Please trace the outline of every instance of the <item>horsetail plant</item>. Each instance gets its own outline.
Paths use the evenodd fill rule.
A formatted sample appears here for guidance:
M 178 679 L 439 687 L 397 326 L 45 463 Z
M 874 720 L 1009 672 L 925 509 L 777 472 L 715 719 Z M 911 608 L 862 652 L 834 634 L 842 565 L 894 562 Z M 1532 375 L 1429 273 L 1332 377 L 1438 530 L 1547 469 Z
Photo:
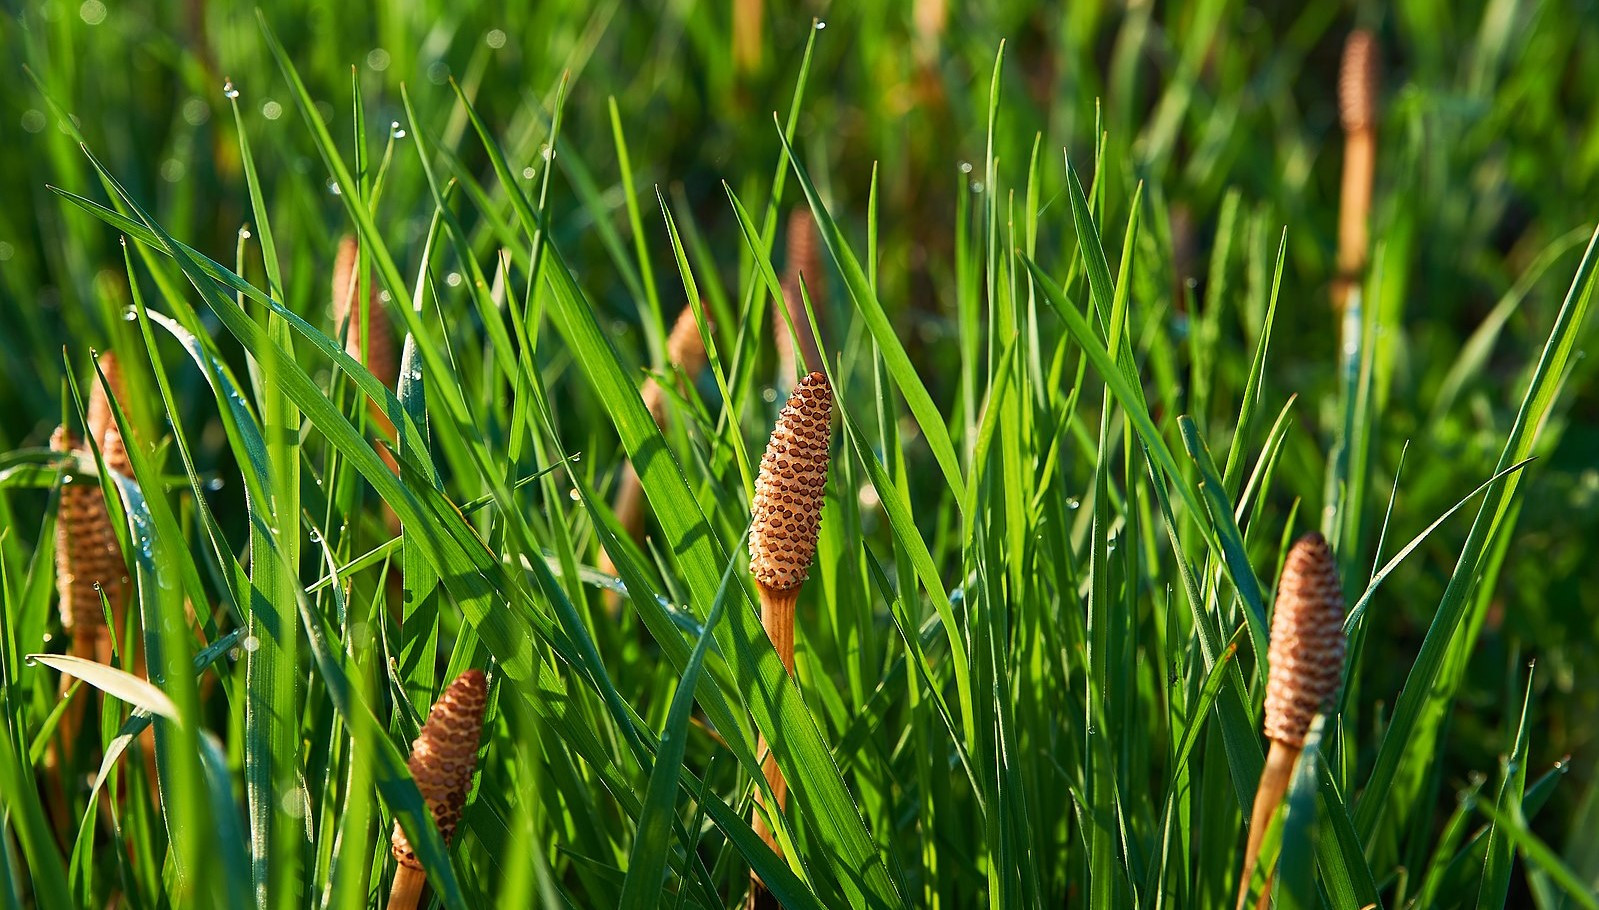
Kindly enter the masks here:
M 443 841 L 448 844 L 459 822 L 474 773 L 487 696 L 487 682 L 482 670 L 469 669 L 456 678 L 433 706 L 414 744 L 408 767 L 430 811 Z M 397 864 L 388 905 L 389 910 L 413 910 L 420 905 L 427 875 L 397 820 L 391 838 L 392 852 Z
M 799 590 L 807 578 L 816 551 L 828 469 L 833 393 L 824 374 L 812 371 L 795 386 L 772 431 L 755 486 L 750 537 L 750 569 L 760 596 L 762 624 L 790 676 L 794 674 L 794 612 Z M 768 806 L 763 792 L 757 791 L 757 807 L 753 818 L 755 830 L 774 851 L 779 850 L 775 835 L 764 814 L 781 812 L 786 804 L 787 785 L 763 735 L 757 745 L 763 772 L 775 802 Z M 750 908 L 767 906 L 770 897 L 760 879 L 752 874 Z
M 1337 694 L 1342 675 L 1345 652 L 1344 622 L 1345 606 L 1333 553 L 1323 535 L 1313 532 L 1298 539 L 1291 547 L 1283 568 L 1272 622 L 1263 730 L 1271 743 L 1254 801 L 1237 903 L 1239 910 L 1246 904 L 1250 882 L 1269 822 L 1282 801 L 1314 716 Z

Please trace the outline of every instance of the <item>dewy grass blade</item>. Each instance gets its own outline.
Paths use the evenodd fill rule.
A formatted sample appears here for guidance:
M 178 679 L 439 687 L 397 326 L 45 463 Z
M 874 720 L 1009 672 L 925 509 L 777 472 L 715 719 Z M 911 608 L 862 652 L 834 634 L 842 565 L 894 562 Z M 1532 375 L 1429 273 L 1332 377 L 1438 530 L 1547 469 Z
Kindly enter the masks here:
M 1526 826 L 1521 810 L 1526 788 L 1530 731 L 1529 718 L 1532 700 L 1534 669 L 1529 667 L 1526 676 L 1522 708 L 1513 741 L 1502 768 L 1503 777 L 1497 799 L 1497 814 L 1506 818 L 1513 825 Z M 1505 906 L 1509 891 L 1513 860 L 1510 838 L 1500 831 L 1497 820 L 1488 833 L 1487 855 L 1477 905 L 1482 910 Z
M 290 908 L 303 889 L 300 873 L 302 825 L 284 808 L 300 789 L 296 777 L 299 734 L 296 718 L 300 717 L 298 624 L 289 619 L 286 608 L 299 584 L 293 570 L 299 564 L 300 460 L 300 412 L 278 384 L 282 361 L 295 357 L 291 332 L 280 315 L 268 312 L 266 329 L 274 344 L 256 353 L 262 387 L 256 391 L 262 404 L 262 428 L 270 471 L 266 483 L 269 500 L 252 503 L 259 521 L 251 522 L 251 557 L 268 544 L 263 535 L 272 535 L 284 555 L 281 562 L 251 558 L 252 608 L 246 618 L 257 646 L 247 651 L 245 672 L 248 709 L 245 714 L 247 790 L 249 794 L 253 868 L 257 905 Z M 270 292 L 282 299 L 282 285 L 269 220 L 243 126 L 238 131 L 241 154 L 262 244 Z M 230 99 L 238 122 L 237 99 Z
M 1356 825 L 1363 840 L 1369 842 L 1383 816 L 1392 787 L 1405 761 L 1431 761 L 1434 743 L 1413 743 L 1412 735 L 1427 716 L 1440 709 L 1453 693 L 1436 691 L 1434 686 L 1448 652 L 1470 648 L 1475 643 L 1459 637 L 1480 563 L 1500 525 L 1500 520 L 1516 491 L 1517 479 L 1513 474 L 1491 484 L 1465 542 L 1461 554 L 1418 655 L 1400 693 L 1366 787 L 1357 806 Z M 1565 377 L 1565 369 L 1582 327 L 1592 298 L 1595 267 L 1599 264 L 1599 231 L 1594 232 L 1539 359 L 1498 463 L 1500 473 L 1528 456 Z
M 40 664 L 80 679 L 94 687 L 137 708 L 141 708 L 175 722 L 181 722 L 177 707 L 159 687 L 148 681 L 125 671 L 91 660 L 70 655 L 31 654 L 26 656 L 27 662 Z
M 161 721 L 156 724 L 156 764 L 175 877 L 172 891 L 174 903 L 223 898 L 226 886 L 206 858 L 206 818 L 212 811 L 199 756 L 199 700 L 182 597 L 185 587 L 174 583 L 174 575 L 184 576 L 198 589 L 198 574 L 182 543 L 184 536 L 163 491 L 148 499 L 142 492 L 142 483 L 159 492 L 157 468 L 137 443 L 126 446 L 134 475 L 132 479 L 113 474 L 130 527 L 147 666 L 173 702 L 182 721 Z M 134 439 L 119 403 L 111 397 L 110 408 L 125 439 Z

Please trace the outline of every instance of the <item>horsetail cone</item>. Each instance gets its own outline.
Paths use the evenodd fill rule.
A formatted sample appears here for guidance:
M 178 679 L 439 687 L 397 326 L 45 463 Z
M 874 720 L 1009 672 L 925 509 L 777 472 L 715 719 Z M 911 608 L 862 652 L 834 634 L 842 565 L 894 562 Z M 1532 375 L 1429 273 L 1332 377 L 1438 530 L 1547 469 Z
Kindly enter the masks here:
M 335 330 L 343 332 L 344 351 L 361 363 L 386 386 L 393 388 L 398 378 L 398 361 L 387 314 L 380 304 L 375 287 L 368 286 L 366 295 L 359 297 L 359 241 L 352 235 L 345 235 L 340 242 L 335 262 L 331 301 L 331 311 Z
M 104 614 L 100 598 L 101 590 L 113 607 L 124 603 L 128 584 L 127 570 L 101 489 L 90 481 L 62 485 L 56 531 L 56 562 L 60 617 L 63 628 L 72 632 L 78 656 L 95 657 L 95 647 L 104 630 Z M 58 428 L 51 437 L 51 448 L 59 453 L 81 453 L 84 445 L 67 428 Z
M 1369 245 L 1368 229 L 1376 163 L 1376 125 L 1378 117 L 1378 50 L 1373 33 L 1356 29 L 1346 40 L 1338 82 L 1338 103 L 1341 123 L 1345 136 L 1340 198 L 1339 228 L 1336 261 L 1337 271 L 1332 284 L 1333 302 L 1342 311 L 1366 271 Z
M 681 370 L 689 382 L 695 381 L 703 370 L 708 361 L 706 349 L 691 305 L 685 305 L 678 315 L 666 342 L 666 355 L 670 364 Z M 646 381 L 641 393 L 647 409 L 659 428 L 665 429 L 666 413 L 665 392 L 653 376 Z
M 334 331 L 342 333 L 344 352 L 363 365 L 385 386 L 394 390 L 400 373 L 389 317 L 380 302 L 376 288 L 369 285 L 364 296 L 360 295 L 359 242 L 353 234 L 341 237 L 335 261 L 330 303 Z M 368 414 L 382 437 L 395 436 L 394 422 L 376 399 L 368 399 Z M 389 448 L 380 445 L 379 454 L 391 471 L 398 473 L 398 464 Z M 397 522 L 391 510 L 386 511 L 390 525 L 397 529 Z
M 435 704 L 414 743 L 408 767 L 432 815 L 442 838 L 448 844 L 457 826 L 476 765 L 478 747 L 487 697 L 486 677 L 482 671 L 470 668 L 455 679 Z M 401 827 L 396 823 L 392 837 L 392 853 L 402 868 L 420 871 L 422 867 Z
M 679 314 L 666 341 L 666 354 L 670 363 L 680 370 L 690 384 L 696 380 L 708 362 L 708 355 L 691 305 L 685 305 Z M 632 465 L 624 465 L 613 503 L 613 511 L 631 539 L 637 542 L 642 540 L 645 521 L 643 492 L 640 479 Z M 652 376 L 644 382 L 641 394 L 647 410 L 660 429 L 665 430 L 667 417 L 666 394 L 656 378 Z M 607 575 L 616 575 L 616 567 L 611 555 L 601 550 L 599 569 Z M 614 592 L 606 596 L 614 598 Z
M 1279 587 L 1271 633 L 1264 727 L 1267 738 L 1301 749 L 1313 717 L 1336 695 L 1341 681 L 1345 650 L 1343 626 L 1345 607 L 1333 555 L 1325 539 L 1317 532 L 1299 538 L 1288 553 Z
M 1351 132 L 1370 129 L 1375 119 L 1377 83 L 1378 79 L 1376 45 L 1372 33 L 1364 29 L 1357 29 L 1348 36 L 1343 51 L 1338 88 L 1340 119 L 1344 130 Z
M 666 352 L 670 362 L 679 368 L 689 380 L 696 379 L 708 362 L 707 351 L 696 320 L 693 305 L 686 304 L 681 310 L 667 339 Z
M 774 591 L 794 591 L 806 580 L 817 545 L 829 457 L 830 428 L 833 394 L 824 374 L 812 371 L 796 385 L 786 405 L 781 411 L 762 459 L 752 506 L 753 522 L 750 539 L 751 572 L 760 587 Z
M 128 477 L 132 477 L 132 469 L 125 442 L 111 407 L 111 399 L 121 402 L 126 400 L 119 363 L 114 353 L 106 352 L 98 357 L 99 368 L 111 390 L 109 395 L 97 376 L 92 384 L 86 418 L 88 432 L 98 444 L 107 466 L 118 473 Z
M 785 273 L 781 283 L 782 303 L 793 322 L 800 345 L 800 361 L 796 363 L 796 352 L 783 313 L 774 311 L 773 331 L 782 376 L 786 379 L 793 377 L 798 370 L 819 370 L 823 365 L 820 349 L 807 314 L 801 290 L 802 276 L 814 310 L 820 313 L 825 305 L 825 286 L 817 226 L 809 208 L 795 208 L 788 219 Z

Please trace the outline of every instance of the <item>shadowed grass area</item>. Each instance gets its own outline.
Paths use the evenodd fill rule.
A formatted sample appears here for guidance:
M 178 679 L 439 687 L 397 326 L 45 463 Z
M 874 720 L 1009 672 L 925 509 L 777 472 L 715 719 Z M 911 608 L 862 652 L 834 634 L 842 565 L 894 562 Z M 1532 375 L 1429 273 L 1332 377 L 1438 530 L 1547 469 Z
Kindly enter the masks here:
M 1599 530 L 1599 403 L 1588 345 L 1599 192 L 1599 24 L 1582 3 L 1179 5 L 677 2 L 164 4 L 50 0 L 0 12 L 0 428 L 0 901 L 5 906 L 383 906 L 395 875 L 395 823 L 427 876 L 423 906 L 716 907 L 742 905 L 754 880 L 786 907 L 1232 906 L 1236 896 L 1284 907 L 1599 906 L 1599 588 L 1590 552 Z M 1291 540 L 1323 533 L 1348 607 L 1343 684 L 1276 776 L 1284 810 L 1265 819 L 1253 878 L 1239 882 L 1267 743 L 1261 728 L 1274 597 Z M 761 454 L 791 387 L 816 368 L 835 397 L 819 538 L 793 613 L 793 675 L 763 628 L 747 542 Z M 449 680 L 484 670 L 489 695 L 474 783 L 448 841 L 406 766 L 412 742 Z M 100 665 L 66 656 L 96 620 L 58 504 L 105 500 L 128 578 L 106 576 Z M 58 425 L 83 445 L 52 450 Z

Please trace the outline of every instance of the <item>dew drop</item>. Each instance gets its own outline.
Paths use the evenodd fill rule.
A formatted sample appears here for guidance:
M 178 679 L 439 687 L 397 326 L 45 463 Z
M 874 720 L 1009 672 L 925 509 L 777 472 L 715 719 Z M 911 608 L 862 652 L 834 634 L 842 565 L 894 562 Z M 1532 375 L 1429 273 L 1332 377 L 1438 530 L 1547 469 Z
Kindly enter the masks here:
M 342 195 L 342 189 L 337 181 L 330 179 L 327 182 L 327 188 L 334 196 Z
M 815 24 L 815 29 L 819 31 L 824 29 L 827 27 L 827 23 L 823 20 L 818 19 Z
M 124 309 L 122 316 L 122 318 L 126 321 L 132 322 L 137 320 L 138 314 L 136 308 L 130 306 Z
M 207 481 L 205 485 L 206 489 L 213 492 L 223 489 L 225 482 L 223 478 L 219 477 L 215 477 Z
M 259 649 L 260 645 L 260 641 L 258 637 L 250 635 L 241 640 L 241 645 L 246 652 L 253 653 Z
M 568 497 L 574 502 L 581 502 L 581 494 L 579 490 L 575 488 L 569 490 Z
M 314 544 L 319 544 L 322 540 L 322 536 L 319 531 L 313 529 L 308 532 L 308 541 Z
M 231 79 L 225 81 L 223 88 L 224 96 L 230 99 L 237 99 L 241 93 L 235 86 Z
M 407 137 L 407 131 L 401 125 L 399 121 L 396 120 L 391 122 L 391 137 L 395 139 L 402 139 Z
M 1068 499 L 1066 504 L 1068 509 L 1073 511 L 1078 510 L 1081 506 L 1080 500 L 1073 498 Z
M 972 172 L 974 166 L 969 162 L 963 161 L 959 163 L 959 169 L 961 173 L 968 174 Z
M 252 233 L 248 227 L 240 228 L 239 237 L 242 240 L 248 240 L 253 236 Z
M 536 173 L 535 169 L 531 166 L 526 166 L 522 172 L 522 176 L 526 179 L 532 180 Z
M 451 271 L 446 276 L 446 284 L 451 287 L 457 287 L 461 285 L 463 280 L 459 272 Z

